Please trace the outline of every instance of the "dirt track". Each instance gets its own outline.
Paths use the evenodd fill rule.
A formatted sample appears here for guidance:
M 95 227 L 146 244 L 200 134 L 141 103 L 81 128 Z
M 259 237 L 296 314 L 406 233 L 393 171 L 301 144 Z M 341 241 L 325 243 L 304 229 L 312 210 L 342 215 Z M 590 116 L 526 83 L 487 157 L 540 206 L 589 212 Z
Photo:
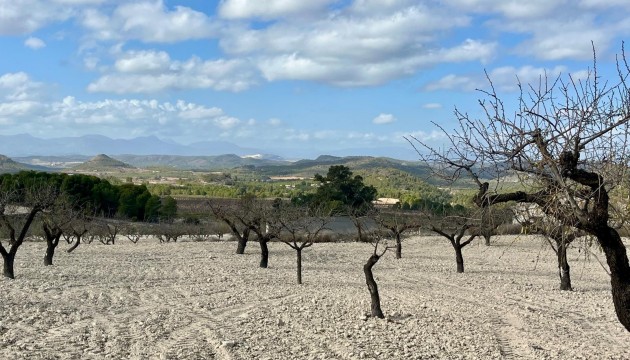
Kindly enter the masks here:
M 361 267 L 372 251 L 367 244 L 317 244 L 304 251 L 304 286 L 295 285 L 295 252 L 283 244 L 271 243 L 270 269 L 258 269 L 258 244 L 250 243 L 244 256 L 234 255 L 235 242 L 219 242 L 162 244 L 146 239 L 134 245 L 122 239 L 116 246 L 82 245 L 70 256 L 61 243 L 53 268 L 41 265 L 45 244 L 27 243 L 17 252 L 15 281 L 0 280 L 0 359 L 348 359 L 630 359 L 630 334 L 619 324 L 613 310 L 608 277 L 595 258 L 585 262 L 584 253 L 569 249 L 574 292 L 557 291 L 559 283 L 552 251 L 535 238 L 502 237 L 490 248 L 475 243 L 464 249 L 466 274 L 456 274 L 453 250 L 444 238 L 425 237 L 406 240 L 401 261 L 389 253 L 374 267 L 387 320 L 365 319 L 370 302 Z

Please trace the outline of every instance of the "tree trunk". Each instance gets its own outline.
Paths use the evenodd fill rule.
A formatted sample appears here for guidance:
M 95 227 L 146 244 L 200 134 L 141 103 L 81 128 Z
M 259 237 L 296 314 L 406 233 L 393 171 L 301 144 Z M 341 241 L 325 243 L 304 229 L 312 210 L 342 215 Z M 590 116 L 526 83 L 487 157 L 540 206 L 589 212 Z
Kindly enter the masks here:
M 400 234 L 397 234 L 396 237 L 396 259 L 401 259 L 402 255 L 402 242 L 400 238 Z
M 262 240 L 264 241 L 259 241 L 261 250 L 260 267 L 263 268 L 267 268 L 268 266 L 268 262 L 269 254 L 268 245 L 267 241 Z
M 14 267 L 15 253 L 10 251 L 6 254 L 6 255 L 2 254 L 3 260 L 4 277 L 12 279 L 14 279 Z
M 560 290 L 572 291 L 572 288 L 570 274 L 570 267 L 567 260 L 567 245 L 563 241 L 559 241 L 557 245 L 557 252 L 558 264 L 560 279 Z
M 456 256 L 457 269 L 457 273 L 464 273 L 464 261 L 462 251 L 462 247 L 458 245 L 454 245 L 455 252 Z
M 611 280 L 612 294 L 615 311 L 620 322 L 629 332 L 630 330 L 630 267 L 625 247 L 617 231 L 612 228 L 608 227 L 597 232 L 596 237 L 604 251 L 611 275 Z
M 363 242 L 364 240 L 362 230 L 362 226 L 359 224 L 357 224 L 356 227 L 357 227 L 358 235 L 358 242 Z
M 298 284 L 302 284 L 302 249 L 297 249 L 297 282 Z
M 67 253 L 70 253 L 74 251 L 79 245 L 81 241 L 81 237 L 77 237 L 75 242 L 68 250 L 67 248 Z
M 380 306 L 380 296 L 378 290 L 377 284 L 373 276 L 372 267 L 379 261 L 379 255 L 373 254 L 364 265 L 363 268 L 367 284 L 371 299 L 371 316 L 373 317 L 384 318 L 384 316 Z
M 247 240 L 241 237 L 239 239 L 238 237 L 238 242 L 237 247 L 236 254 L 244 254 L 245 249 L 247 244 Z
M 49 266 L 53 265 L 53 258 L 56 247 L 58 243 L 59 242 L 49 241 L 47 243 L 47 247 L 46 252 L 44 258 L 44 266 Z

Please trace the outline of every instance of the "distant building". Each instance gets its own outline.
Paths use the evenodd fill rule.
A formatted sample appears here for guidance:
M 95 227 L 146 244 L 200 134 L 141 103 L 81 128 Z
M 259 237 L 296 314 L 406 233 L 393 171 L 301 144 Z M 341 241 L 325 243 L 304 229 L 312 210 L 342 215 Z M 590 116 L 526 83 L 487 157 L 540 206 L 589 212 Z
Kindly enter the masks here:
M 371 203 L 376 207 L 393 207 L 397 205 L 400 205 L 400 200 L 395 198 L 379 198 L 375 200 Z

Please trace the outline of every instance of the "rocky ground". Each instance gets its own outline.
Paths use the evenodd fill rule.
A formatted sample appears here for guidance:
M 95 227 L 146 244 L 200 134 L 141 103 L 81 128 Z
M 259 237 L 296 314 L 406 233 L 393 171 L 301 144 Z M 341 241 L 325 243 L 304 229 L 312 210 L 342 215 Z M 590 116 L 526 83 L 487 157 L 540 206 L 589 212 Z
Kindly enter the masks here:
M 557 291 L 559 283 L 553 252 L 536 237 L 498 237 L 491 248 L 475 243 L 464 249 L 466 274 L 455 273 L 454 252 L 445 238 L 417 237 L 404 241 L 403 258 L 397 261 L 391 251 L 374 267 L 386 320 L 368 318 L 369 298 L 362 267 L 373 249 L 367 244 L 316 244 L 304 252 L 304 285 L 296 285 L 295 252 L 283 244 L 271 243 L 270 269 L 258 269 L 258 245 L 250 242 L 245 255 L 234 255 L 234 242 L 187 242 L 160 244 L 153 240 L 141 240 L 137 245 L 121 239 L 117 245 L 81 245 L 73 254 L 66 254 L 62 243 L 52 267 L 43 267 L 44 243 L 25 243 L 17 255 L 15 280 L 0 280 L 0 359 L 630 359 L 630 334 L 617 322 L 612 303 L 608 276 L 595 257 L 604 258 L 596 249 L 591 254 L 573 247 L 569 252 L 575 292 Z

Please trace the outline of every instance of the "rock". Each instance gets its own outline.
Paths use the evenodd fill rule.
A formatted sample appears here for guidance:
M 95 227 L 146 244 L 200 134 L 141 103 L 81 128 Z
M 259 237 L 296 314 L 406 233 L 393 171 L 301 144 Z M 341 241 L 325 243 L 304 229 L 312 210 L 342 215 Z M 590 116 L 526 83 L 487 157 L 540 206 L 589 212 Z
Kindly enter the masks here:
M 227 348 L 233 348 L 238 345 L 238 342 L 235 340 L 225 340 L 227 341 L 222 341 L 220 347 Z

